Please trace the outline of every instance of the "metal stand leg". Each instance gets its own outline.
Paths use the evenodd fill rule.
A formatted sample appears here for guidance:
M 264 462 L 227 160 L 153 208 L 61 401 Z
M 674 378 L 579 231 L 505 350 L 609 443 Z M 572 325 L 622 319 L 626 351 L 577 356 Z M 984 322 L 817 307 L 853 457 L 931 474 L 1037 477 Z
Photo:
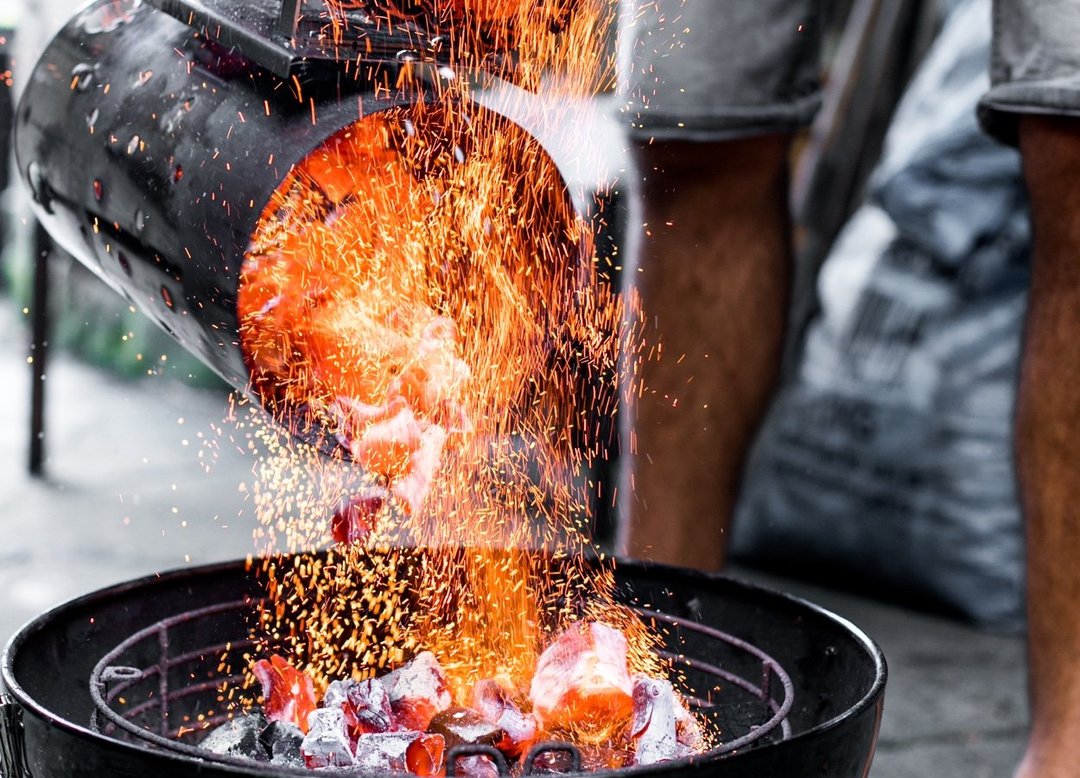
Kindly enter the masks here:
M 32 376 L 30 418 L 29 471 L 32 476 L 42 476 L 44 467 L 44 444 L 45 388 L 49 327 L 48 299 L 50 238 L 40 223 L 35 222 L 33 241 L 34 269 L 31 308 L 31 320 L 32 332 L 30 350 Z

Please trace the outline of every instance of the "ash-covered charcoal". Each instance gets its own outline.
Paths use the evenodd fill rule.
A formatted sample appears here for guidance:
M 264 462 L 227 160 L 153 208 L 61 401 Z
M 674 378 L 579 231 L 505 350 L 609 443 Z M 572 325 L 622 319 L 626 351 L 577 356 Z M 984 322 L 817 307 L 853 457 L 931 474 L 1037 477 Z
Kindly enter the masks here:
M 269 754 L 271 763 L 276 765 L 291 766 L 304 766 L 305 762 L 301 749 L 304 736 L 300 729 L 292 723 L 280 721 L 269 722 L 259 735 L 260 741 Z
M 357 738 L 354 762 L 355 767 L 370 770 L 406 771 L 421 776 L 435 775 L 441 770 L 445 744 L 441 736 L 436 734 L 408 731 L 365 734 Z
M 267 718 L 274 721 L 284 721 L 294 724 L 303 732 L 307 731 L 309 714 L 316 709 L 314 686 L 312 678 L 291 665 L 281 656 L 274 654 L 269 660 L 261 659 L 253 664 L 252 671 L 261 684 L 263 700 L 263 710 Z
M 679 743 L 694 753 L 702 751 L 705 747 L 705 737 L 700 723 L 696 717 L 689 711 L 680 695 L 675 694 L 676 736 Z
M 602 623 L 592 622 L 573 626 L 564 631 L 539 657 L 530 688 L 533 711 L 545 729 L 570 729 L 588 736 L 604 737 L 623 727 L 632 713 L 632 683 L 627 667 L 627 642 L 621 631 Z
M 669 681 L 639 675 L 634 677 L 633 698 L 633 715 L 630 731 L 631 738 L 634 742 L 634 763 L 640 765 L 647 765 L 687 756 L 695 751 L 692 747 L 679 741 L 677 729 L 678 711 L 690 716 L 678 699 Z
M 300 750 L 307 768 L 348 767 L 353 765 L 353 756 L 346 728 L 344 713 L 338 708 L 320 708 L 309 715 L 309 729 L 301 744 Z
M 261 712 L 255 712 L 234 718 L 212 730 L 200 743 L 200 747 L 215 754 L 242 757 L 265 762 L 271 758 L 269 752 L 260 739 L 260 734 L 267 725 L 267 720 Z
M 433 654 L 426 651 L 420 653 L 409 662 L 380 679 L 388 692 L 391 706 L 395 719 L 396 728 L 419 731 L 425 731 L 434 715 L 450 707 L 452 701 L 445 675 Z
M 495 747 L 505 738 L 505 731 L 475 710 L 458 706 L 452 706 L 446 710 L 436 714 L 429 723 L 428 731 L 442 736 L 448 749 L 461 745 L 486 745 Z
M 500 727 L 504 734 L 503 739 L 494 745 L 501 751 L 511 756 L 517 756 L 526 751 L 537 738 L 538 726 L 536 720 L 531 714 L 523 712 L 515 702 L 511 691 L 494 679 L 485 679 L 476 683 L 472 690 L 472 708 Z
M 389 731 L 395 724 L 389 694 L 384 683 L 376 678 L 362 681 L 346 680 L 332 682 L 325 693 L 322 704 L 326 707 L 338 707 L 343 711 L 348 731 L 353 740 L 361 735 Z

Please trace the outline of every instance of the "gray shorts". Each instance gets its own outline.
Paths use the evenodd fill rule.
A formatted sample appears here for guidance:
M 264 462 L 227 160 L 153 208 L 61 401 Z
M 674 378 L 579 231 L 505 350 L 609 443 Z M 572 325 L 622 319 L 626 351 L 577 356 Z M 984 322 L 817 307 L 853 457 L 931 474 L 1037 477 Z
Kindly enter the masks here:
M 819 81 L 820 0 L 624 0 L 620 39 L 620 69 L 626 116 L 632 137 L 671 140 L 721 140 L 764 133 L 792 131 L 809 123 L 820 103 Z M 986 131 L 1005 142 L 1016 143 L 1016 118 L 1021 114 L 1080 116 L 1080 0 L 994 0 L 994 41 L 990 65 L 992 86 L 979 105 L 979 117 Z
M 1017 116 L 1023 114 L 1058 115 L 1080 117 L 1080 2 L 1076 0 L 994 0 L 994 38 L 991 59 L 991 88 L 980 103 L 978 116 L 987 132 L 1004 141 L 1015 144 Z
M 623 0 L 620 36 L 620 86 L 627 106 L 625 113 L 633 137 L 703 141 L 727 139 L 770 132 L 792 131 L 810 122 L 819 105 L 819 0 Z

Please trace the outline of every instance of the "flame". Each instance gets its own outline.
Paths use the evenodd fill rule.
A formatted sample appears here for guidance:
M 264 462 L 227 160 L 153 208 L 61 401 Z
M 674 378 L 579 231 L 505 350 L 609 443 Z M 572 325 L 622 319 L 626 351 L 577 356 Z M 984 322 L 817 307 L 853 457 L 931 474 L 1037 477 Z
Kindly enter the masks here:
M 605 38 L 615 12 L 615 0 L 449 0 L 424 5 L 432 22 L 453 28 L 448 64 L 432 82 L 406 65 L 394 85 L 402 104 L 366 116 L 327 140 L 286 177 L 262 215 L 243 269 L 239 298 L 242 342 L 256 394 L 277 420 L 321 440 L 303 444 L 254 413 L 253 447 L 261 452 L 253 502 L 262 524 L 258 540 L 270 553 L 261 571 L 272 603 L 261 618 L 267 643 L 282 644 L 322 685 L 335 677 L 371 677 L 420 649 L 432 650 L 447 670 L 458 700 L 481 678 L 504 678 L 516 689 L 526 689 L 539 653 L 555 633 L 578 619 L 598 617 L 627 633 L 633 671 L 657 672 L 656 636 L 614 602 L 612 564 L 590 565 L 588 467 L 611 446 L 598 421 L 613 413 L 640 354 L 635 299 L 617 295 L 598 270 L 614 259 L 597 255 L 592 226 L 576 213 L 558 168 L 534 136 L 474 99 L 475 83 L 455 75 L 505 46 L 515 50 L 514 81 L 544 97 L 541 134 L 569 121 L 581 98 L 611 86 L 613 68 Z M 326 542 L 331 515 L 361 492 L 386 494 L 364 527 L 363 542 L 334 545 L 323 559 L 303 552 Z M 382 5 L 379 18 L 392 25 L 407 11 Z

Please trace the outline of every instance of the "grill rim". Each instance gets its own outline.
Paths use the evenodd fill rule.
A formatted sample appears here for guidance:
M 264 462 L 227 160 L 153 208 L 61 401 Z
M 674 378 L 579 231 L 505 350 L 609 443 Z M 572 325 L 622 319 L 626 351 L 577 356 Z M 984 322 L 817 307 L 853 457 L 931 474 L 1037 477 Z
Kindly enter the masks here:
M 212 765 L 228 773 L 251 775 L 251 767 L 219 761 L 214 762 L 162 751 L 94 732 L 88 723 L 81 725 L 53 712 L 30 696 L 14 676 L 14 659 L 23 645 L 66 614 L 142 588 L 183 581 L 193 576 L 205 576 L 236 572 L 238 567 L 251 570 L 250 562 L 240 559 L 155 573 L 96 590 L 60 604 L 29 620 L 7 642 L 0 657 L 0 685 L 13 702 L 45 723 L 79 739 L 92 742 L 99 748 L 124 751 L 134 755 L 150 753 L 194 764 Z M 791 607 L 808 610 L 847 633 L 871 659 L 874 670 L 873 682 L 862 696 L 841 713 L 825 721 L 795 733 L 785 740 L 771 745 L 770 749 L 791 748 L 824 735 L 863 715 L 881 703 L 888 674 L 887 662 L 881 649 L 859 626 L 823 607 L 799 597 L 729 576 L 651 562 L 618 558 L 615 567 L 633 571 L 635 575 L 663 584 L 707 585 L 718 581 L 741 588 L 755 597 L 782 602 Z M 662 763 L 663 772 L 697 768 L 726 759 L 725 755 L 708 757 L 693 756 Z M 587 774 L 599 778 L 655 774 L 657 765 L 642 765 L 614 770 L 595 771 Z M 264 765 L 260 764 L 259 773 L 269 776 L 295 776 L 312 775 L 306 768 Z M 364 775 L 392 775 L 388 773 L 368 772 Z M 749 749 L 746 753 L 767 749 Z

